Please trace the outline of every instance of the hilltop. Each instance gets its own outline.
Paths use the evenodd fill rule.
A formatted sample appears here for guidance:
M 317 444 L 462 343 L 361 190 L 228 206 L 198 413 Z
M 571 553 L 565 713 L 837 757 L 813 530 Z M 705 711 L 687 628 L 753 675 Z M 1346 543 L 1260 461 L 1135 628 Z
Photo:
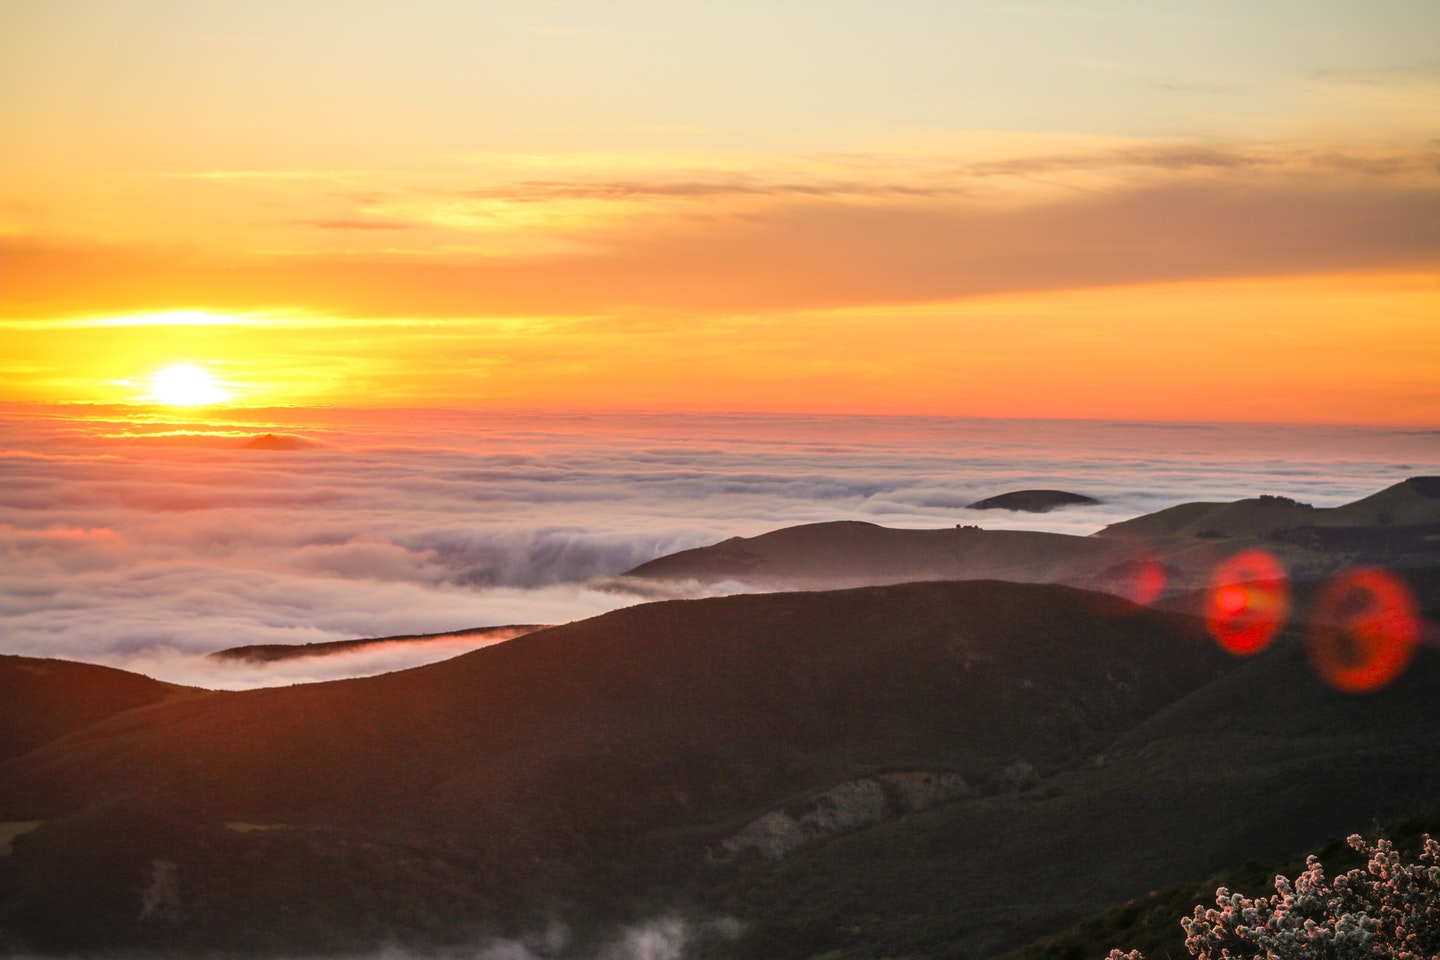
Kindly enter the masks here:
M 1266 538 L 1283 531 L 1307 528 L 1342 528 L 1373 527 L 1393 532 L 1406 527 L 1440 527 L 1440 477 L 1419 477 L 1408 479 L 1355 502 L 1332 508 L 1318 508 L 1281 496 L 1263 496 L 1226 503 L 1201 502 L 1185 504 L 1109 526 L 1096 535 L 1103 537 L 1235 537 Z
M 1105 568 L 1135 556 L 1128 544 L 1051 533 L 1028 531 L 986 531 L 971 526 L 933 530 L 901 530 L 859 521 L 834 521 L 789 527 L 749 538 L 734 537 L 711 546 L 683 551 L 653 560 L 626 572 L 625 577 L 713 582 L 728 580 L 779 587 L 822 589 L 878 583 L 987 578 L 1026 582 L 1059 581 L 1082 569 Z
M 894 529 L 856 521 L 807 524 L 749 537 L 739 537 L 658 558 L 628 571 L 617 583 L 662 580 L 708 584 L 730 581 L 763 589 L 825 589 L 907 581 L 992 578 L 1012 581 L 1062 583 L 1146 600 L 1148 577 L 1170 594 L 1202 589 L 1223 557 L 1259 546 L 1277 555 L 1296 578 L 1315 578 L 1358 564 L 1416 567 L 1440 563 L 1440 478 L 1417 476 L 1341 508 L 1317 508 L 1280 496 L 1264 496 L 1227 503 L 1188 503 L 1106 527 L 1090 536 L 1007 530 L 988 530 L 970 526 L 931 530 Z
M 30 658 L 0 654 L 0 760 L 22 755 L 42 745 L 91 726 L 121 712 L 206 692 L 167 683 L 113 668 L 61 660 Z
M 967 509 L 1000 509 L 1019 512 L 1044 513 L 1067 506 L 1078 505 L 1095 505 L 1102 502 L 1097 499 L 1084 495 L 1058 490 L 1039 489 L 1015 491 L 987 498 L 969 504 Z

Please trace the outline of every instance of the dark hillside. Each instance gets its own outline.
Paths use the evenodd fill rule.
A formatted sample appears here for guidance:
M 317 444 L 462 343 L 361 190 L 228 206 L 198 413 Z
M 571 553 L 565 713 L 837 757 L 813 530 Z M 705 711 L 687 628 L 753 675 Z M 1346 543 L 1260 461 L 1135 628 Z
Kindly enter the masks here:
M 117 715 L 0 766 L 0 820 L 44 823 L 16 840 L 0 888 L 0 929 L 16 944 L 43 950 L 153 945 L 342 950 L 386 941 L 451 942 L 562 910 L 579 918 L 628 903 L 656 903 L 659 889 L 703 900 L 706 856 L 766 811 L 887 770 L 957 775 L 976 795 L 1006 790 L 1085 761 L 1117 737 L 1230 667 L 1189 619 L 1066 588 L 994 583 L 926 583 L 819 594 L 779 594 L 651 604 L 536 633 L 426 668 L 358 680 L 205 696 Z
M 1317 680 L 1303 659 L 1297 627 L 1262 655 L 1241 661 L 1219 654 L 1193 618 L 1060 586 L 940 581 L 823 593 L 767 594 L 649 604 L 533 634 L 416 670 L 357 680 L 235 693 L 200 693 L 109 714 L 0 764 L 0 819 L 14 838 L 0 868 L 0 945 L 33 950 L 159 948 L 306 952 L 473 943 L 491 933 L 522 934 L 561 916 L 576 934 L 677 909 L 741 920 L 745 931 L 717 957 L 980 958 L 1023 945 L 1111 905 L 1256 858 L 1289 855 L 1382 819 L 1433 807 L 1440 785 L 1440 655 L 1427 648 L 1395 685 L 1364 698 L 1337 693 Z M 30 713 L 47 715 L 46 675 L 24 672 Z M 74 664 L 92 684 L 146 685 L 144 679 Z
M 1094 505 L 1102 502 L 1094 498 L 1065 491 L 1045 489 L 1033 489 L 1008 492 L 968 504 L 968 509 L 1000 509 L 1018 512 L 1045 513 L 1055 509 L 1073 505 Z
M 729 955 L 750 958 L 789 956 L 978 958 L 1005 952 L 1117 903 L 1254 860 L 1286 859 L 1347 833 L 1368 831 L 1379 821 L 1431 810 L 1440 794 L 1440 655 L 1427 649 L 1396 685 L 1365 698 L 1339 693 L 1323 685 L 1305 666 L 1295 636 L 1276 649 L 1201 687 L 1129 731 L 1089 762 L 1056 772 L 1029 789 L 949 804 L 818 845 L 778 862 L 757 861 L 717 883 L 717 904 L 747 923 L 747 932 Z M 1087 953 L 1065 952 L 1084 939 L 1074 931 L 1048 944 L 1058 952 L 1028 956 L 1103 958 L 1110 946 L 1145 946 L 1149 939 L 1115 940 Z M 1179 923 L 1169 894 L 1144 908 L 1165 907 L 1164 924 Z M 1137 919 L 1095 921 L 1116 929 Z
M 997 578 L 1023 582 L 1059 581 L 1081 570 L 1096 570 L 1134 559 L 1136 552 L 1129 543 L 1041 532 L 955 528 L 931 530 L 894 529 L 857 521 L 838 521 L 785 528 L 750 538 L 732 538 L 712 546 L 684 551 L 656 559 L 631 570 L 625 576 L 638 578 L 711 581 L 734 579 L 752 583 L 814 588 L 921 580 Z
M 1248 861 L 1202 880 L 1180 883 L 1091 915 L 1068 929 L 1004 955 L 1000 960 L 1081 960 L 1106 957 L 1112 948 L 1139 949 L 1148 957 L 1188 958 L 1181 918 L 1191 916 L 1196 906 L 1213 907 L 1219 886 L 1252 897 L 1273 895 L 1277 874 L 1292 880 L 1305 869 L 1307 855 L 1316 854 L 1330 877 L 1364 865 L 1365 860 L 1338 835 L 1322 845 L 1304 852 Z M 1429 813 L 1405 818 L 1364 832 L 1389 839 L 1405 859 L 1414 860 L 1423 845 L 1423 835 L 1440 836 L 1440 807 Z
M 0 761 L 23 754 L 48 742 L 122 712 L 178 696 L 203 693 L 112 668 L 60 660 L 0 655 Z

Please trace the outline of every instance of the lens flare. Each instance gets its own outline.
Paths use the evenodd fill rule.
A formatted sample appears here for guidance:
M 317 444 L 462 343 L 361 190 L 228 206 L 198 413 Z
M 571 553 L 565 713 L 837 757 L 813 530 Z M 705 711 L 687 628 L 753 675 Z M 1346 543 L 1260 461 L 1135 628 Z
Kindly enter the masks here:
M 1217 609 L 1227 617 L 1236 617 L 1246 608 L 1249 603 L 1248 591 L 1243 587 L 1233 584 L 1227 584 L 1216 591 L 1214 602 Z
M 1382 569 L 1368 568 L 1348 572 L 1326 584 L 1318 598 L 1308 641 L 1310 661 L 1322 678 L 1340 690 L 1352 693 L 1367 693 L 1383 688 L 1404 672 L 1413 656 L 1422 628 L 1414 599 L 1403 581 Z
M 1101 589 L 1123 597 L 1138 605 L 1147 606 L 1155 602 L 1164 593 L 1169 581 L 1169 571 L 1148 546 L 1137 541 L 1129 547 L 1130 557 L 1102 571 L 1097 578 L 1103 585 Z
M 1219 645 L 1230 653 L 1245 656 L 1257 653 L 1269 644 L 1288 617 L 1290 606 L 1290 592 L 1288 578 L 1282 564 L 1267 552 L 1255 550 L 1234 555 L 1223 562 L 1215 572 L 1206 599 L 1206 617 L 1208 629 Z
M 1167 572 L 1163 564 L 1153 557 L 1147 557 L 1141 560 L 1127 586 L 1124 596 L 1138 604 L 1148 606 L 1160 597 L 1164 591 L 1168 580 Z

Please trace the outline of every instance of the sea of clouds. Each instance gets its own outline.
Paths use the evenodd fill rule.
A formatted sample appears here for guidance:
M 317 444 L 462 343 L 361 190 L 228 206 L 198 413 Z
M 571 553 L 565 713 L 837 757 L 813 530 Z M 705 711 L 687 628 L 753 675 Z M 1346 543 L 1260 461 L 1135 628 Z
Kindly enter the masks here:
M 1412 475 L 1440 473 L 1440 431 L 1386 428 L 1205 425 L 924 418 L 728 415 L 590 415 L 423 410 L 381 411 L 265 410 L 186 422 L 142 417 L 121 408 L 11 406 L 0 409 L 0 653 L 78 658 L 208 687 L 245 687 L 378 672 L 454 655 L 486 641 L 427 644 L 259 667 L 205 660 L 204 654 L 228 647 L 444 632 L 494 624 L 568 622 L 649 598 L 615 589 L 606 579 L 662 554 L 799 523 L 848 519 L 919 529 L 966 524 L 1090 534 L 1104 525 L 1181 502 L 1282 494 L 1327 507 L 1351 501 Z M 1038 515 L 964 509 L 973 500 L 1034 486 L 1097 496 L 1104 503 Z M 301 440 L 264 449 L 246 443 L 266 433 Z

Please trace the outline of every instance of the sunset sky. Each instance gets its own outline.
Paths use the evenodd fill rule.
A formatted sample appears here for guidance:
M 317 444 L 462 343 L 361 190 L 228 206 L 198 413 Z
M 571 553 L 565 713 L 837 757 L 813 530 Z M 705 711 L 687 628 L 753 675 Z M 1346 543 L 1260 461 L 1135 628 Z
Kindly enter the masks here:
M 1440 425 L 1440 5 L 1430 0 L 1223 0 L 1040 2 L 781 0 L 578 2 L 427 0 L 0 0 L 0 401 L 121 403 L 165 399 L 155 374 L 178 363 L 201 369 L 229 404 L 908 414 Z

